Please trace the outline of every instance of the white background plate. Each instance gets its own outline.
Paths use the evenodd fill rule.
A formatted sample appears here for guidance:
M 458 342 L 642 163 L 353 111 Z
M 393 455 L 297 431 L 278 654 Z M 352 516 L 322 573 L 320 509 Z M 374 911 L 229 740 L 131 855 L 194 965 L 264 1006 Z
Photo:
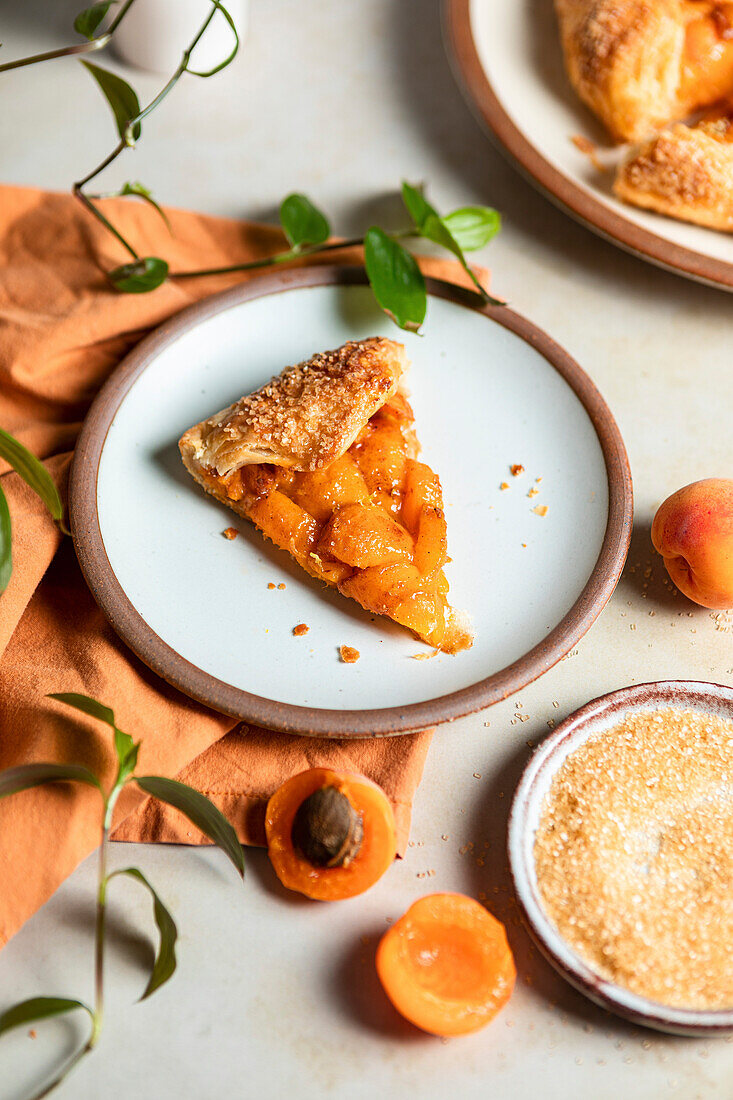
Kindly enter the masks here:
M 441 476 L 448 520 L 451 600 L 473 616 L 477 640 L 470 652 L 415 661 L 413 656 L 432 652 L 409 633 L 313 580 L 248 524 L 203 493 L 182 467 L 176 442 L 186 428 L 261 385 L 285 366 L 348 340 L 380 333 L 396 336 L 365 286 L 303 286 L 233 304 L 183 329 L 152 353 L 119 403 L 102 447 L 97 486 L 98 523 L 109 567 L 134 609 L 158 638 L 190 664 L 227 685 L 277 703 L 327 710 L 364 711 L 421 704 L 467 689 L 512 664 L 546 639 L 579 600 L 599 559 L 609 518 L 609 482 L 604 454 L 588 412 L 564 377 L 529 343 L 475 309 L 432 296 L 424 337 L 401 333 L 413 364 L 409 381 L 424 458 Z M 344 643 L 360 650 L 359 663 L 345 666 L 337 656 Z M 78 460 L 74 484 L 93 475 L 87 463 Z M 583 633 L 610 594 L 614 578 L 601 595 Z M 545 666 L 570 648 L 579 635 L 568 628 L 565 646 Z M 512 463 L 523 463 L 526 473 L 515 479 L 508 470 Z M 221 536 L 230 524 L 241 533 L 233 542 Z M 626 547 L 618 545 L 613 559 L 619 570 Z M 305 622 L 309 634 L 295 638 L 293 626 Z M 73 519 L 81 492 L 72 487 Z M 287 584 L 285 590 L 267 589 L 270 582 Z M 94 409 L 85 431 L 95 432 Z M 532 510 L 546 504 L 545 517 Z
M 459 72 L 470 98 L 500 141 L 534 180 L 578 218 L 635 253 L 691 276 L 733 289 L 733 239 L 727 234 L 680 222 L 621 203 L 611 194 L 616 165 L 625 154 L 627 147 L 613 147 L 603 126 L 577 97 L 566 76 L 553 0 L 514 0 L 497 4 L 484 0 L 446 0 L 448 27 Z M 572 142 L 574 135 L 590 139 L 598 148 L 601 162 L 611 170 L 600 173 Z

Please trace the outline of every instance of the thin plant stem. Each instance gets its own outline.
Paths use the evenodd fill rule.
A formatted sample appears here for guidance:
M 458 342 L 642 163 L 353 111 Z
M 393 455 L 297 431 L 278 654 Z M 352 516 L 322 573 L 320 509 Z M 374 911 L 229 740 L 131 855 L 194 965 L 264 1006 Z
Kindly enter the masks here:
M 81 189 L 80 185 L 75 184 L 73 190 L 73 194 L 112 235 L 118 240 L 134 259 L 139 259 L 139 255 L 133 247 Z
M 92 1033 L 89 1042 L 90 1050 L 96 1045 L 102 1028 L 104 1012 L 104 959 L 106 920 L 107 862 L 107 844 L 111 823 L 112 811 L 114 804 L 114 792 L 106 803 L 99 854 L 97 899 L 95 929 L 95 985 L 94 1018 Z
M 54 1079 L 33 1096 L 31 1100 L 42 1100 L 60 1085 L 76 1066 L 91 1050 L 90 1039 L 86 1044 L 77 1051 L 65 1066 Z
M 95 946 L 94 983 L 95 991 L 91 1033 L 87 1041 L 74 1055 L 59 1074 L 39 1092 L 33 1096 L 32 1100 L 43 1100 L 62 1082 L 83 1058 L 95 1048 L 101 1033 L 104 1015 L 104 964 L 106 921 L 106 896 L 109 877 L 107 870 L 107 855 L 109 834 L 111 829 L 113 811 L 120 791 L 119 783 L 116 783 L 109 795 L 104 797 L 104 806 L 101 839 L 99 851 L 97 895 L 95 927 Z
M 364 243 L 364 237 L 355 237 L 320 245 L 307 246 L 300 248 L 292 249 L 265 258 L 217 268 L 178 272 L 170 272 L 169 278 L 183 278 L 224 274 L 241 271 L 255 270 L 270 266 L 287 263 L 306 257 L 332 252 L 354 247 L 361 247 Z M 408 229 L 395 232 L 389 235 L 395 238 L 417 238 L 420 234 L 414 230 Z
M 38 54 L 0 65 L 0 72 L 8 71 L 33 64 L 66 56 L 71 56 L 101 50 L 108 45 L 111 35 L 107 33 L 104 35 L 86 42 Z
M 125 2 L 120 10 L 111 23 L 108 29 L 107 34 L 111 37 L 125 16 L 135 0 L 125 0 Z
M 30 56 L 0 65 L 0 72 L 8 71 L 33 64 L 66 56 L 72 56 L 102 50 L 108 45 L 115 31 L 135 0 L 126 0 L 122 7 L 111 23 L 108 29 L 103 34 L 88 41 Z
M 183 53 L 178 67 L 159 93 L 134 117 L 127 121 L 122 139 L 107 157 L 81 180 L 73 184 L 73 194 L 106 229 L 118 240 L 134 259 L 139 259 L 139 254 L 83 191 L 84 186 L 95 178 L 116 159 L 126 148 L 133 147 L 135 143 L 133 135 L 135 127 L 155 109 L 166 97 L 187 69 L 191 54 L 205 32 L 217 10 L 224 10 L 218 0 L 211 0 L 212 7 L 190 44 Z M 108 34 L 111 35 L 134 0 L 128 0 L 111 26 Z M 230 18 L 228 18 L 236 39 L 235 53 L 240 41 Z

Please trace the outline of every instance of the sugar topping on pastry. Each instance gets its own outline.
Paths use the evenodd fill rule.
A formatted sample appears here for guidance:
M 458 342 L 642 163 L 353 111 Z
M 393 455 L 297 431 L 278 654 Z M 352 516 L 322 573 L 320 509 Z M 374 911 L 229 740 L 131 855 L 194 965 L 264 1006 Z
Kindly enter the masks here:
M 337 349 L 316 354 L 306 361 L 288 368 L 256 392 L 246 396 L 187 432 L 181 440 L 181 451 L 189 450 L 195 461 L 224 476 L 245 465 L 264 462 L 301 471 L 312 471 L 323 468 L 345 453 L 366 422 L 396 391 L 408 364 L 403 346 L 382 336 L 361 341 L 351 341 Z

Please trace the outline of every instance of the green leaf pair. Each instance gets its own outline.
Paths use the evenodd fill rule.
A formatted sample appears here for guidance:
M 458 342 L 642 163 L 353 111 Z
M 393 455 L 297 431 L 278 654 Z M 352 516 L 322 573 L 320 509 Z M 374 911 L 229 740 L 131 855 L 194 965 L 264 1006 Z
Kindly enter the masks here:
M 124 732 L 117 726 L 113 710 L 93 698 L 80 693 L 52 693 L 47 697 L 52 698 L 105 723 L 113 730 L 115 749 L 118 761 L 118 772 L 115 782 L 115 788 L 121 787 L 136 768 L 140 742 L 135 743 L 130 735 Z
M 235 831 L 227 819 L 210 800 L 198 791 L 176 780 L 159 776 L 132 776 L 136 764 L 140 743 L 118 728 L 113 710 L 91 697 L 78 693 L 54 693 L 49 696 L 107 724 L 112 728 L 118 761 L 118 774 L 115 785 L 122 785 L 130 776 L 147 793 L 169 804 L 184 814 L 228 856 L 240 875 L 244 877 L 244 859 L 242 849 Z
M 500 227 L 500 217 L 496 211 L 488 207 L 476 206 L 461 208 L 442 218 L 424 196 L 422 190 L 403 181 L 402 194 L 404 203 L 420 236 L 437 244 L 455 255 L 486 303 L 502 304 L 489 295 L 466 260 L 463 252 L 481 248 L 495 236 Z
M 0 429 L 0 457 L 6 461 L 41 499 L 54 519 L 59 523 L 63 523 L 63 505 L 57 489 L 49 473 L 40 461 L 22 444 L 6 431 Z M 12 525 L 7 499 L 0 485 L 0 595 L 6 589 L 12 574 Z
M 424 278 L 416 260 L 397 240 L 374 225 L 367 232 L 364 243 L 365 263 L 368 277 L 378 303 L 401 329 L 418 332 L 427 312 L 427 293 Z M 499 304 L 490 297 L 465 259 L 464 252 L 480 248 L 487 244 L 500 229 L 500 219 L 496 210 L 481 206 L 464 207 L 442 218 L 427 201 L 421 190 L 404 182 L 402 188 L 403 201 L 418 235 L 439 245 L 456 256 L 485 302 Z

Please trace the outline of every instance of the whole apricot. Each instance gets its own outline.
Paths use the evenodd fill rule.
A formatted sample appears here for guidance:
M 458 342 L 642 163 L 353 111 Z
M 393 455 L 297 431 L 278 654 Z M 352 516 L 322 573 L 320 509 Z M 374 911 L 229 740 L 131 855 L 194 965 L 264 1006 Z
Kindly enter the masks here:
M 733 479 L 713 478 L 695 482 L 680 489 L 665 500 L 655 514 L 651 534 L 654 548 L 661 554 L 670 577 L 678 589 L 691 600 L 704 607 L 721 610 L 733 607 Z

